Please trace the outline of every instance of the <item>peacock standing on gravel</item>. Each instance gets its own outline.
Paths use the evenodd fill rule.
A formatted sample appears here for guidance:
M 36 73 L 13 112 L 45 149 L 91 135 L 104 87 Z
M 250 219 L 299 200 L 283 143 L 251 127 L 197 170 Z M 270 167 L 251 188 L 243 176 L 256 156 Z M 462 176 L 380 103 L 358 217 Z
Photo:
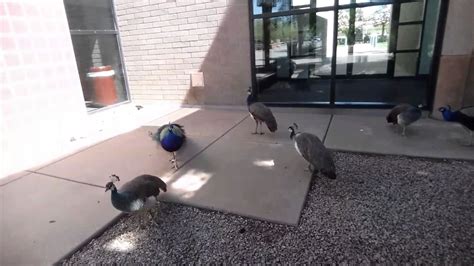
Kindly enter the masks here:
M 469 146 L 472 146 L 473 142 L 474 121 L 474 117 L 466 114 L 461 111 L 461 109 L 454 111 L 452 111 L 451 107 L 452 106 L 448 105 L 445 107 L 440 107 L 438 110 L 442 113 L 444 121 L 456 122 L 460 124 L 469 131 L 470 135 Z
M 249 86 L 248 93 L 247 102 L 248 110 L 251 116 L 254 120 L 256 124 L 255 132 L 253 134 L 264 134 L 261 128 L 262 123 L 265 123 L 271 132 L 275 132 L 277 129 L 277 123 L 275 118 L 273 114 L 269 108 L 264 104 L 260 102 L 255 102 L 255 98 L 253 97 L 251 92 L 251 88 Z M 260 124 L 260 133 L 258 131 L 258 127 Z
M 178 165 L 176 157 L 176 152 L 181 148 L 184 143 L 186 139 L 185 130 L 184 132 L 183 126 L 175 123 L 170 123 L 160 127 L 155 134 L 149 133 L 155 141 L 159 142 L 163 149 L 171 153 L 173 157 L 170 161 L 175 169 L 178 169 Z
M 114 183 L 121 180 L 116 174 L 110 175 L 111 181 L 106 184 L 106 192 L 110 190 L 111 192 L 111 201 L 113 206 L 120 211 L 128 213 L 137 212 L 143 210 L 149 210 L 149 213 L 153 220 L 150 208 L 155 205 L 158 199 L 158 195 L 160 194 L 160 191 L 167 192 L 167 186 L 165 182 L 158 177 L 146 174 L 138 176 L 121 186 L 120 190 L 117 189 Z
M 317 136 L 310 133 L 300 132 L 295 132 L 298 128 L 297 123 L 292 124 L 295 125 L 288 128 L 290 133 L 290 137 L 294 142 L 295 148 L 298 153 L 309 163 L 308 169 L 312 172 L 312 176 L 314 176 L 319 172 L 331 179 L 336 179 L 336 171 L 334 162 L 331 154 Z
M 389 112 L 389 113 L 386 117 L 387 123 L 391 123 L 400 125 L 402 128 L 402 135 L 406 137 L 405 131 L 407 126 L 413 123 L 421 118 L 422 114 L 422 112 L 420 108 L 422 106 L 416 107 L 409 104 L 401 104 L 396 106 Z

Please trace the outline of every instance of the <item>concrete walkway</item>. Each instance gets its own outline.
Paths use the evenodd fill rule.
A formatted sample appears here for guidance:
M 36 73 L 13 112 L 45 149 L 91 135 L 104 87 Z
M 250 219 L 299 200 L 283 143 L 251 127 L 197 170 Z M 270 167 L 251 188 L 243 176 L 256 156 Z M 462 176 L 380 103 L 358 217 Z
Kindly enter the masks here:
M 170 187 L 169 192 L 162 195 L 162 200 L 177 202 L 200 207 L 220 210 L 280 223 L 297 224 L 310 182 L 309 174 L 303 170 L 307 164 L 297 155 L 289 138 L 287 127 L 294 122 L 298 123 L 302 131 L 311 132 L 323 139 L 327 147 L 335 150 L 441 158 L 447 158 L 474 160 L 474 147 L 462 147 L 462 141 L 467 142 L 468 134 L 458 125 L 424 118 L 407 130 L 408 137 L 401 137 L 397 129 L 385 123 L 385 111 L 363 111 L 337 110 L 331 113 L 327 110 L 284 108 L 272 108 L 279 123 L 279 129 L 275 134 L 251 135 L 255 125 L 244 109 L 209 109 L 183 108 L 178 111 L 144 124 L 141 128 L 105 141 L 47 165 L 32 169 L 0 180 L 0 253 L 0 265 L 50 264 L 54 263 L 112 222 L 120 213 L 111 206 L 109 193 L 104 193 L 103 187 L 112 173 L 119 175 L 124 182 L 144 172 L 164 177 Z M 178 155 L 181 168 L 177 171 L 171 171 L 168 162 L 169 155 L 156 146 L 148 136 L 148 132 L 169 121 L 176 121 L 184 125 L 190 140 Z

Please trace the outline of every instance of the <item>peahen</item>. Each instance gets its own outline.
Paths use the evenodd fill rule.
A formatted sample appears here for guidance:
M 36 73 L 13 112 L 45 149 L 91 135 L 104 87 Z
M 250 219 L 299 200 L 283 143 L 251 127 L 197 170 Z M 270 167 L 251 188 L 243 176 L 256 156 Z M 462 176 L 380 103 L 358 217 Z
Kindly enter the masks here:
M 251 116 L 254 120 L 256 124 L 255 132 L 252 134 L 264 134 L 261 128 L 262 123 L 265 123 L 271 132 L 275 132 L 277 129 L 277 123 L 275 118 L 273 114 L 269 108 L 264 104 L 260 102 L 255 102 L 255 98 L 253 97 L 251 92 L 251 88 L 249 88 L 248 93 L 247 102 L 248 110 Z M 258 133 L 258 127 L 260 124 L 260 133 Z
M 319 138 L 315 135 L 309 133 L 301 132 L 294 132 L 299 128 L 295 122 L 294 125 L 289 127 L 290 137 L 294 142 L 295 148 L 297 151 L 309 164 L 308 168 L 312 172 L 312 176 L 316 175 L 319 172 L 331 179 L 336 179 L 336 171 L 334 162 L 331 153 L 326 149 L 324 145 Z
M 111 181 L 106 184 L 106 192 L 111 190 L 111 201 L 113 206 L 120 211 L 129 213 L 144 210 L 149 210 L 156 202 L 161 191 L 166 192 L 167 190 L 167 186 L 165 182 L 158 177 L 146 174 L 138 176 L 121 186 L 120 190 L 117 189 L 114 183 L 121 180 L 116 174 L 110 175 Z
M 405 131 L 407 126 L 411 124 L 420 119 L 422 114 L 421 109 L 420 110 L 421 105 L 418 107 L 413 106 L 409 104 L 401 104 L 396 106 L 389 112 L 389 113 L 386 117 L 387 123 L 391 123 L 400 125 L 402 128 L 402 135 L 406 137 Z
M 160 127 L 155 134 L 150 133 L 151 137 L 156 141 L 159 142 L 163 149 L 171 153 L 173 157 L 170 160 L 174 168 L 178 169 L 178 165 L 176 157 L 176 152 L 181 148 L 184 143 L 186 139 L 185 130 L 184 132 L 183 126 L 175 123 L 170 123 Z
M 473 143 L 474 120 L 474 117 L 468 115 L 464 113 L 460 110 L 452 111 L 451 106 L 447 105 L 446 107 L 441 107 L 438 109 L 442 114 L 443 118 L 445 121 L 456 122 L 460 124 L 468 130 L 470 134 L 469 146 L 471 146 Z

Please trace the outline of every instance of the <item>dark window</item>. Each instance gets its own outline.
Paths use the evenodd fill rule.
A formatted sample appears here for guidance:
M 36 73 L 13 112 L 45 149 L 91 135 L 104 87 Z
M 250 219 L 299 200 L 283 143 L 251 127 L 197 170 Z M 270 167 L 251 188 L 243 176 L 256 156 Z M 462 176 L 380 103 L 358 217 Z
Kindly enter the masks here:
M 111 0 L 64 0 L 71 35 L 83 92 L 85 102 L 88 110 L 94 110 L 111 105 L 130 100 L 129 99 L 122 58 L 120 50 L 118 31 L 116 27 L 115 19 L 113 9 L 113 4 Z

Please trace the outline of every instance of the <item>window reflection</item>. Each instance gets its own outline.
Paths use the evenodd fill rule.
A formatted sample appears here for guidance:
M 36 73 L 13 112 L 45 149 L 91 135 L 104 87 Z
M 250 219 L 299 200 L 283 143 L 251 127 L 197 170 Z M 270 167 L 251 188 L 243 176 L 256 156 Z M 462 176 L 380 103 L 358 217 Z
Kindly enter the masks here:
M 331 65 L 333 38 L 334 11 L 321 12 L 299 15 L 260 19 L 254 20 L 255 52 L 255 63 L 257 70 L 257 83 L 259 91 L 263 97 L 268 94 L 270 98 L 285 95 L 295 100 L 301 98 L 314 101 L 328 101 L 329 80 L 320 81 L 317 86 L 315 82 L 309 83 L 308 79 L 329 79 L 331 72 Z
M 389 51 L 390 28 L 392 8 L 392 5 L 383 5 L 361 8 L 344 9 L 339 11 L 338 18 L 337 70 L 337 75 L 357 75 L 386 74 L 388 69 L 388 62 L 391 58 Z
M 263 13 L 274 13 L 294 10 L 297 9 L 318 8 L 323 7 L 334 6 L 334 0 L 253 0 L 253 11 L 254 15 L 259 15 Z

